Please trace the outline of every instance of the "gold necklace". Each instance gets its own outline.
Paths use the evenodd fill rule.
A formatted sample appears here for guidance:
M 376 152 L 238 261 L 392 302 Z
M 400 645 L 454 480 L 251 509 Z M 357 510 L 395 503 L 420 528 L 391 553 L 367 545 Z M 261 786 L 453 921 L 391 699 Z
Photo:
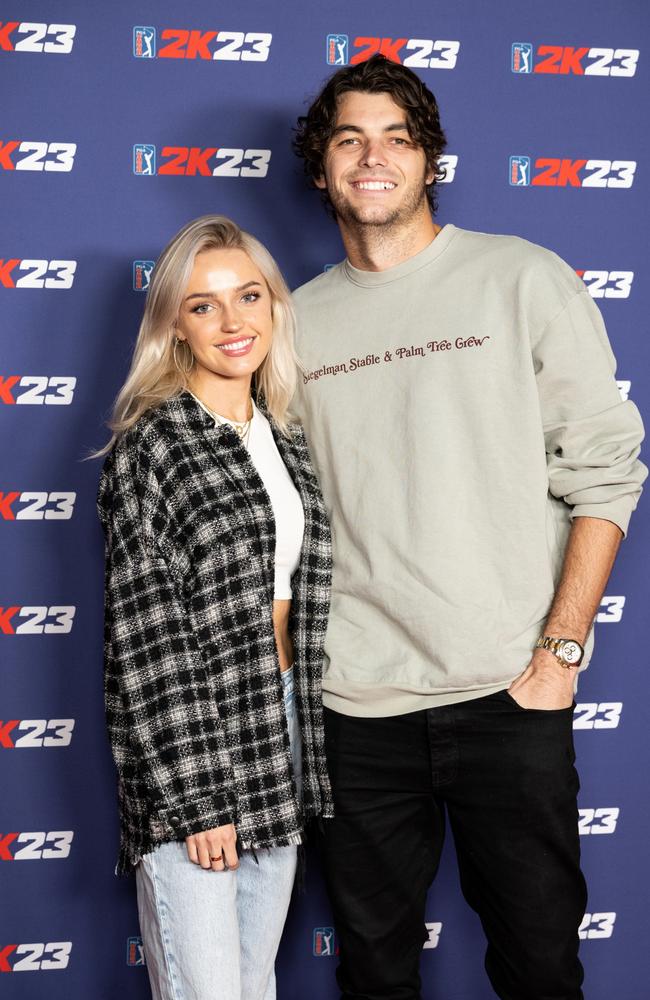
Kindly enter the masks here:
M 249 415 L 246 421 L 242 422 L 236 421 L 225 417 L 206 407 L 218 423 L 227 423 L 234 429 L 243 444 L 247 445 L 248 440 L 250 433 L 254 412 L 252 397 L 249 397 Z

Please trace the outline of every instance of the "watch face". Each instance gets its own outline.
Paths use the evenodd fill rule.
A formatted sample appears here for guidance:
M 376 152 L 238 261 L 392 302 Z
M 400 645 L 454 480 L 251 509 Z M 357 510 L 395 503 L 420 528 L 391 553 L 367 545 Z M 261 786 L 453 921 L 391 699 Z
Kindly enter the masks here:
M 575 642 L 569 641 L 564 643 L 561 652 L 562 657 L 568 664 L 576 664 L 580 662 L 582 655 L 582 648 Z

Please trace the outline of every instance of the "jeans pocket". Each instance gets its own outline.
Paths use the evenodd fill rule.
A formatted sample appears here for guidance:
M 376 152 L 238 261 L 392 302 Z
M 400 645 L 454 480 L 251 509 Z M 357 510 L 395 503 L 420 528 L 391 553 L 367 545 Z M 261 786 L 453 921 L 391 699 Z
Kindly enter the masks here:
M 544 715 L 553 716 L 563 713 L 573 713 L 575 706 L 575 702 L 565 708 L 553 709 L 547 709 L 527 708 L 519 704 L 516 700 L 510 693 L 508 689 L 499 692 L 503 699 L 520 712 L 526 714 Z

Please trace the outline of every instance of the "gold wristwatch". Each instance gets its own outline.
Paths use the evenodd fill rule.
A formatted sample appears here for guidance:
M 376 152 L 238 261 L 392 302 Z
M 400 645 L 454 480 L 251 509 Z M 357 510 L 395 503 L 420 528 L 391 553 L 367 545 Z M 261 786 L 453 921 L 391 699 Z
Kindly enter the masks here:
M 559 638 L 541 635 L 536 644 L 536 648 L 542 648 L 547 650 L 553 654 L 563 666 L 568 668 L 579 666 L 582 661 L 584 654 L 584 649 L 580 643 L 573 639 Z

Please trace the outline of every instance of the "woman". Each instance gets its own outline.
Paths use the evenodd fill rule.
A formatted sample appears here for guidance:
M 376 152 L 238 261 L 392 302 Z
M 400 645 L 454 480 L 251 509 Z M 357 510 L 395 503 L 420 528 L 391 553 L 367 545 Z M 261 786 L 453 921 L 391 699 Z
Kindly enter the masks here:
M 274 961 L 287 911 L 306 819 L 331 815 L 331 792 L 324 762 L 320 684 L 322 649 L 328 609 L 330 546 L 328 525 L 301 429 L 290 422 L 288 407 L 297 377 L 289 292 L 272 257 L 258 241 L 222 216 L 204 216 L 186 225 L 165 248 L 153 272 L 131 370 L 116 402 L 111 442 L 100 485 L 99 510 L 106 537 L 105 681 L 108 728 L 118 770 L 122 841 L 118 872 L 135 866 L 140 920 L 154 1000 L 272 1000 L 275 996 Z

